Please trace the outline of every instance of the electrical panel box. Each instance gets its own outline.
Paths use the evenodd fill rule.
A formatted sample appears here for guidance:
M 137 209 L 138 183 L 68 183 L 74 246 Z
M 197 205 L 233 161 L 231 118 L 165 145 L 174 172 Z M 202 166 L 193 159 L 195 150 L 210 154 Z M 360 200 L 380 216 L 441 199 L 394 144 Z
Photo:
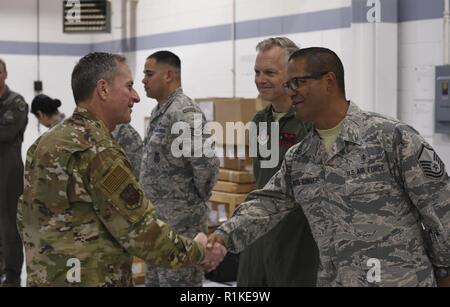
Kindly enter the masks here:
M 443 66 L 436 66 L 436 73 L 435 106 L 435 133 L 443 133 L 450 134 L 450 95 L 449 91 L 450 81 L 450 65 Z

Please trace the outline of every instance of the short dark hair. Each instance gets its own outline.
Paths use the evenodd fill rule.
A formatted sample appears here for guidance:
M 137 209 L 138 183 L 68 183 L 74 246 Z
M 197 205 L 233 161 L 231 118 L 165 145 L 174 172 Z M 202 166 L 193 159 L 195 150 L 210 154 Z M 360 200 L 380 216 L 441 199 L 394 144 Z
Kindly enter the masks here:
M 58 99 L 54 99 L 44 94 L 40 94 L 40 95 L 35 96 L 31 104 L 31 113 L 32 113 L 37 116 L 38 112 L 39 111 L 48 116 L 50 116 L 57 113 L 58 109 L 61 105 L 61 101 Z
M 116 73 L 117 73 L 118 63 L 122 63 L 126 62 L 126 57 L 116 54 L 97 52 L 88 54 L 79 60 L 79 61 L 73 69 L 71 82 L 74 99 L 77 105 L 81 101 L 88 99 L 92 96 L 98 80 L 104 79 L 108 82 L 112 82 Z
M 295 60 L 301 58 L 306 60 L 306 71 L 311 74 L 315 74 L 329 72 L 333 72 L 337 78 L 338 87 L 345 97 L 345 81 L 344 68 L 342 63 L 336 53 L 329 49 L 320 47 L 311 47 L 297 50 L 289 57 L 289 61 Z
M 4 70 L 7 75 L 7 70 L 5 61 L 0 58 L 0 64 L 3 65 Z
M 166 64 L 174 68 L 179 75 L 181 72 L 181 61 L 179 57 L 175 54 L 171 52 L 166 50 L 161 50 L 163 51 L 158 51 L 154 53 L 147 57 L 147 60 L 152 58 L 156 60 L 156 63 L 159 63 Z

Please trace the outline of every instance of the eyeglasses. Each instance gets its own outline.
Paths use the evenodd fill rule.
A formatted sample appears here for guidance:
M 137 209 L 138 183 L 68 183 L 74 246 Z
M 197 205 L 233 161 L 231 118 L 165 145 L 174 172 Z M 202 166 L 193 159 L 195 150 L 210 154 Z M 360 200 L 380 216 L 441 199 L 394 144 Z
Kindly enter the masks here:
M 283 85 L 284 88 L 293 90 L 294 91 L 298 89 L 300 85 L 301 85 L 305 84 L 307 80 L 312 80 L 310 79 L 317 80 L 329 72 L 321 72 L 319 73 L 313 74 L 309 76 L 294 77 L 290 79 L 286 82 Z

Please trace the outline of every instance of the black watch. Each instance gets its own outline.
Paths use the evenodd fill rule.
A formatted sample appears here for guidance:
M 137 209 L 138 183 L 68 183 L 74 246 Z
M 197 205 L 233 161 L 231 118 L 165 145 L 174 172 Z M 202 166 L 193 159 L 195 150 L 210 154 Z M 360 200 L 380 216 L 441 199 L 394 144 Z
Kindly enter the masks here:
M 435 276 L 438 278 L 445 278 L 450 277 L 450 267 L 446 267 L 448 268 L 439 268 L 435 269 Z

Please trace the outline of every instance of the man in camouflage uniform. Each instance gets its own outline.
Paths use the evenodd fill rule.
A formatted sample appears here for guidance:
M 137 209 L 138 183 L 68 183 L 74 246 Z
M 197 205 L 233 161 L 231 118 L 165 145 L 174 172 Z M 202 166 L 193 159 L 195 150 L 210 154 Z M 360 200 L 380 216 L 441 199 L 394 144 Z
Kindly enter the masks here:
M 319 260 L 317 246 L 313 239 L 310 228 L 300 207 L 290 214 L 268 233 L 260 238 L 242 252 L 239 261 L 239 265 L 237 285 L 241 287 L 246 286 L 312 286 L 316 285 L 317 268 Z M 266 160 L 259 155 L 253 159 L 253 167 L 257 188 L 261 189 L 280 168 L 285 154 L 290 147 L 302 140 L 311 127 L 295 117 L 295 110 L 290 99 L 283 86 L 287 78 L 287 62 L 290 54 L 299 49 L 294 42 L 284 37 L 276 37 L 263 40 L 256 47 L 258 53 L 255 64 L 255 83 L 262 99 L 269 101 L 270 105 L 256 114 L 253 120 L 259 128 L 259 122 L 267 123 L 267 130 L 258 130 L 258 142 L 271 144 L 270 135 L 271 125 L 279 125 L 279 142 L 278 146 L 279 156 L 279 164 L 273 168 L 267 168 L 261 167 L 261 161 Z
M 450 183 L 444 165 L 430 145 L 410 126 L 375 113 L 362 111 L 353 103 L 345 100 L 344 70 L 341 62 L 335 53 L 325 48 L 307 48 L 295 52 L 290 58 L 286 86 L 296 108 L 297 117 L 314 123 L 315 129 L 287 152 L 281 169 L 262 190 L 258 190 L 249 195 L 247 202 L 240 206 L 232 219 L 222 225 L 216 233 L 210 237 L 210 242 L 223 241 L 229 250 L 237 252 L 274 226 L 288 213 L 301 206 L 310 224 L 313 235 L 318 244 L 321 262 L 318 277 L 318 286 L 429 286 L 450 285 Z M 339 126 L 333 142 L 325 141 L 319 134 Z
M 23 165 L 21 151 L 23 136 L 27 123 L 28 106 L 22 96 L 10 90 L 6 85 L 7 71 L 5 62 L 0 59 L 0 275 L 0 283 L 4 286 L 20 286 L 20 277 L 23 261 L 23 249 L 21 240 L 17 230 L 16 222 L 17 202 L 19 197 L 23 191 Z
M 139 178 L 140 168 L 142 157 L 143 142 L 138 132 L 129 124 L 119 124 L 112 133 L 113 138 L 115 139 L 118 144 L 122 147 L 131 163 L 136 178 Z
M 139 176 L 139 172 L 142 155 L 142 148 L 143 144 L 140 136 L 136 130 L 129 124 L 118 124 L 112 134 L 113 137 L 119 145 L 121 145 L 130 161 L 137 179 Z M 50 129 L 63 122 L 65 118 L 65 114 L 58 111 L 56 107 L 56 113 L 45 112 L 39 109 L 44 109 L 44 104 L 56 103 L 54 101 L 61 103 L 58 99 L 54 99 L 42 94 L 35 97 L 32 103 L 32 108 L 31 112 L 35 114 L 41 124 Z M 33 105 L 37 108 L 33 111 Z
M 169 226 L 156 218 L 155 209 L 145 196 L 131 169 L 131 165 L 124 152 L 112 138 L 110 133 L 118 123 L 129 123 L 133 104 L 139 102 L 139 98 L 133 87 L 130 69 L 122 56 L 103 53 L 92 53 L 82 58 L 75 67 L 72 76 L 72 88 L 77 106 L 72 117 L 42 135 L 29 149 L 27 155 L 25 179 L 25 189 L 22 200 L 19 204 L 18 221 L 26 251 L 28 286 L 132 286 L 131 264 L 133 255 L 151 262 L 155 265 L 176 268 L 201 262 L 205 258 L 204 234 L 198 234 L 194 241 L 179 235 Z M 207 253 L 206 262 L 213 253 Z
M 199 137 L 201 142 L 192 142 L 188 148 L 181 148 L 184 144 L 174 145 L 175 149 L 183 149 L 184 152 L 195 153 L 203 148 L 194 148 L 195 144 L 202 146 L 209 135 L 201 133 L 206 121 L 202 112 L 183 92 L 181 86 L 181 65 L 179 57 L 168 51 L 159 51 L 149 56 L 145 64 L 145 75 L 143 82 L 148 97 L 156 99 L 158 104 L 152 112 L 148 129 L 144 142 L 144 150 L 141 168 L 140 181 L 144 188 L 146 196 L 155 204 L 157 217 L 171 225 L 176 231 L 187 236 L 191 236 L 196 233 L 207 230 L 207 208 L 206 203 L 217 178 L 219 163 L 213 152 L 203 152 L 199 155 L 185 155 L 177 158 L 172 151 L 172 146 L 180 136 L 171 133 L 172 127 L 175 123 L 185 123 L 188 127 L 188 139 Z M 197 265 L 178 270 L 155 268 L 151 263 L 147 263 L 146 276 L 146 286 L 202 286 L 203 272 Z

